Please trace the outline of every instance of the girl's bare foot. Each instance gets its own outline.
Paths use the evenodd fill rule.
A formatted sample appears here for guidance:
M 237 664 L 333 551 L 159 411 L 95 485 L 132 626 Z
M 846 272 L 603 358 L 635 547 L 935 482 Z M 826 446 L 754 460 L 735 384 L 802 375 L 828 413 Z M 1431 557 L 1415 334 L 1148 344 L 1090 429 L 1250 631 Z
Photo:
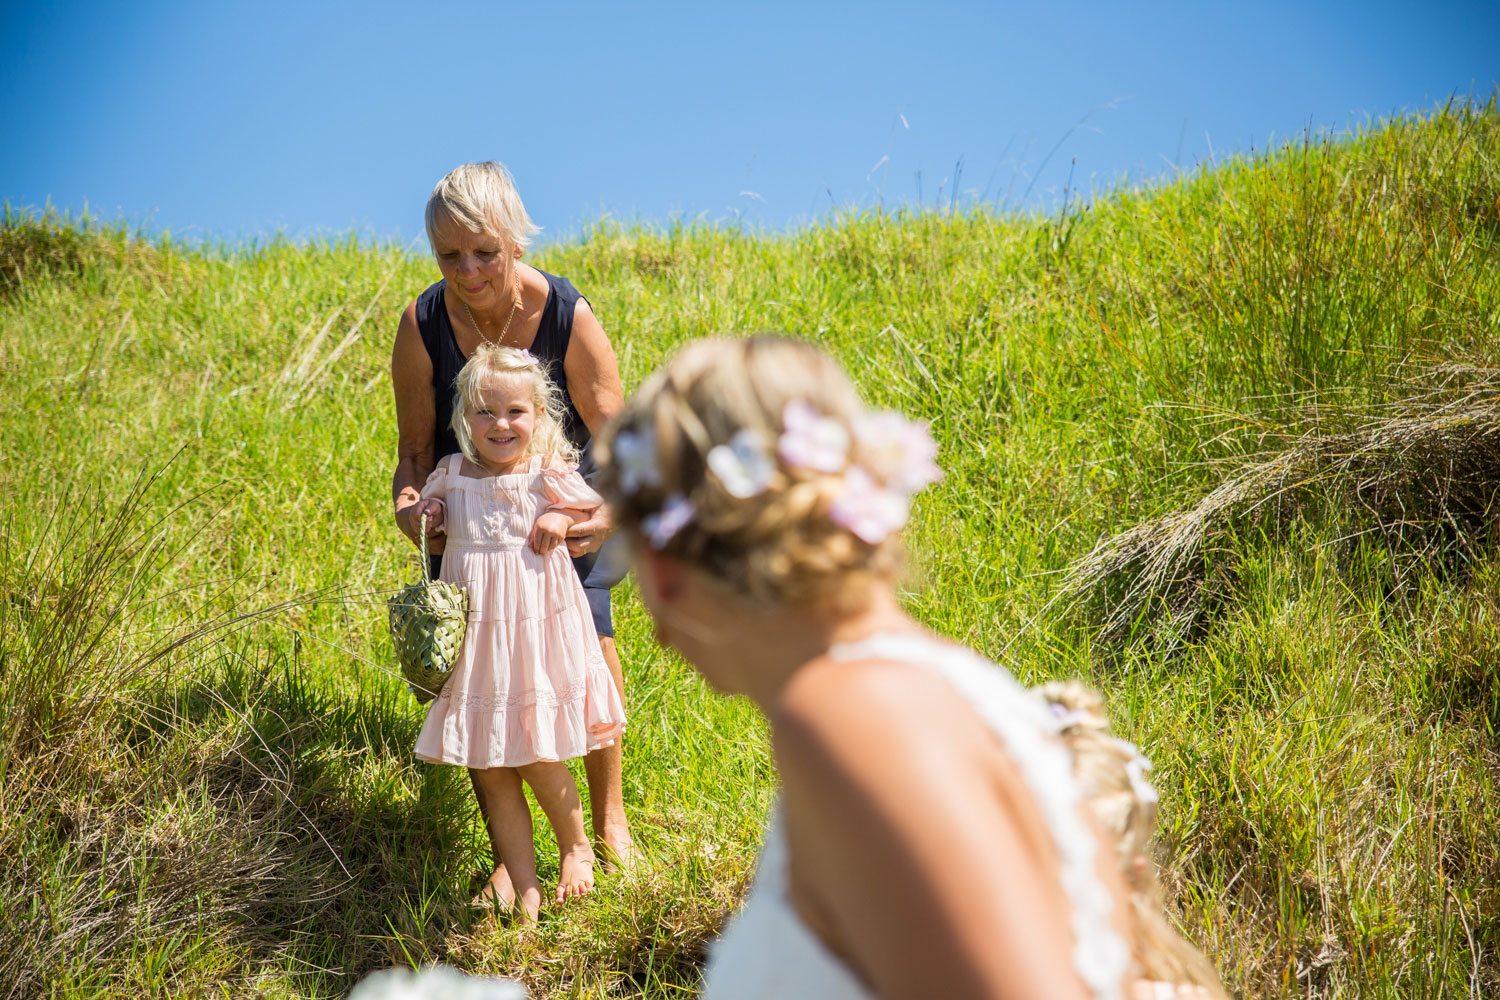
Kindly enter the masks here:
M 515 909 L 512 920 L 513 924 L 529 923 L 537 920 L 540 912 L 541 897 L 539 887 L 529 887 L 519 896 L 519 906 Z
M 640 860 L 640 854 L 635 846 L 627 828 L 623 828 L 612 835 L 607 834 L 600 838 L 599 857 L 606 873 L 630 874 Z
M 516 892 L 504 864 L 496 867 L 484 886 L 471 902 L 474 907 L 487 910 L 497 909 L 502 913 L 508 913 L 513 910 L 516 899 Z
M 560 871 L 556 899 L 560 903 L 568 899 L 584 895 L 591 891 L 594 885 L 594 852 L 586 841 L 560 852 Z

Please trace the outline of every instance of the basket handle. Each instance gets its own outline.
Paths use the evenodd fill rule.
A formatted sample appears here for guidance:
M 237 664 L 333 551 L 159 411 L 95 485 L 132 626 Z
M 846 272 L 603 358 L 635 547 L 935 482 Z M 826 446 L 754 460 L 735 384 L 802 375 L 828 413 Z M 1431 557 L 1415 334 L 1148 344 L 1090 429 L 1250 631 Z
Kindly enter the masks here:
M 426 528 L 428 515 L 425 510 L 420 518 L 419 533 L 419 541 L 421 560 L 421 571 L 424 582 L 429 582 L 433 579 L 430 574 L 430 561 L 428 549 L 428 537 Z

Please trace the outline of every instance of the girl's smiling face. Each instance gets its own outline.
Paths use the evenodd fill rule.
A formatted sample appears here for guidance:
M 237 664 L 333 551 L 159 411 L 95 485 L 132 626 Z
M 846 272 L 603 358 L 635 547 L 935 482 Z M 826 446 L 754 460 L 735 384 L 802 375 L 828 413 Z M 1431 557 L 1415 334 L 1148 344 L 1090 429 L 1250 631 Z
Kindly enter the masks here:
M 468 413 L 471 439 L 481 464 L 494 474 L 511 473 L 524 459 L 535 429 L 536 409 L 530 382 L 522 377 L 498 378 L 483 387 L 480 406 Z

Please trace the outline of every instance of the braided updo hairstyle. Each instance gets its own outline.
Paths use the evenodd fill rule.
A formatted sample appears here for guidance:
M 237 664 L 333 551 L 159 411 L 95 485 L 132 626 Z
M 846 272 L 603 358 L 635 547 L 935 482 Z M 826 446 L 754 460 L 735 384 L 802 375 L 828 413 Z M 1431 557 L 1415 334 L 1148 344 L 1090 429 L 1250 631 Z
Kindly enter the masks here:
M 1118 865 L 1130 892 L 1133 949 L 1147 979 L 1200 987 L 1199 997 L 1228 1000 L 1209 960 L 1167 922 L 1150 846 L 1157 822 L 1158 795 L 1144 775 L 1149 765 L 1134 745 L 1114 736 L 1097 693 L 1078 682 L 1051 682 L 1037 689 L 1037 693 L 1048 705 L 1060 723 L 1060 736 L 1073 756 L 1073 770 L 1103 836 L 1114 840 Z
M 744 339 L 713 339 L 690 343 L 642 386 L 594 444 L 602 472 L 598 482 L 620 527 L 649 536 L 649 525 L 678 497 L 691 505 L 692 517 L 669 537 L 654 539 L 655 548 L 704 570 L 742 596 L 768 605 L 825 601 L 844 606 L 862 604 L 870 581 L 895 577 L 903 559 L 896 531 L 870 542 L 836 521 L 832 508 L 847 488 L 841 474 L 802 467 L 777 458 L 788 403 L 807 404 L 823 419 L 836 422 L 849 438 L 849 463 L 860 463 L 862 447 L 855 432 L 866 409 L 847 376 L 835 362 L 810 345 L 778 336 L 760 335 Z M 718 446 L 745 441 L 770 460 L 761 488 L 751 496 L 738 492 L 710 467 L 709 454 Z M 622 446 L 627 435 L 654 448 L 652 482 L 624 482 Z

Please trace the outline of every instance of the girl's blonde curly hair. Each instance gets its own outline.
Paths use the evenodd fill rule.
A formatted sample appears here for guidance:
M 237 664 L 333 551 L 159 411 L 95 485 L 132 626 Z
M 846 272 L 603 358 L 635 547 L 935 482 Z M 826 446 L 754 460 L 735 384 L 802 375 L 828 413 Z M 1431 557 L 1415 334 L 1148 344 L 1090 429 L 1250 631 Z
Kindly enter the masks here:
M 838 475 L 776 463 L 764 490 L 749 498 L 733 494 L 708 468 L 708 452 L 748 430 L 767 454 L 775 456 L 787 403 L 804 400 L 849 431 L 865 407 L 847 376 L 835 362 L 808 344 L 770 334 L 747 338 L 702 340 L 685 347 L 632 396 L 625 408 L 593 444 L 602 471 L 596 485 L 606 497 L 618 525 L 635 532 L 675 494 L 693 503 L 693 519 L 660 545 L 661 550 L 707 571 L 742 596 L 767 604 L 814 602 L 862 603 L 869 581 L 895 576 L 902 562 L 902 548 L 894 532 L 878 543 L 865 542 L 830 518 L 830 508 L 842 487 Z M 626 432 L 654 442 L 657 481 L 622 490 L 615 443 Z
M 529 383 L 531 400 L 536 412 L 535 428 L 525 453 L 551 456 L 568 463 L 578 463 L 579 449 L 566 436 L 562 421 L 563 406 L 561 392 L 549 376 L 545 364 L 528 352 L 485 342 L 479 346 L 456 378 L 451 425 L 462 453 L 473 463 L 480 464 L 473 440 L 468 417 L 484 405 L 483 391 L 495 382 L 508 378 L 517 378 Z
M 1097 693 L 1081 683 L 1049 682 L 1036 690 L 1060 720 L 1060 735 L 1073 757 L 1073 768 L 1102 834 L 1115 841 L 1117 862 L 1130 893 L 1133 950 L 1146 979 L 1198 987 L 1203 1000 L 1228 1000 L 1209 960 L 1167 922 L 1150 846 L 1157 822 L 1158 802 L 1155 789 L 1145 782 L 1144 770 L 1149 767 L 1135 746 L 1114 736 Z

